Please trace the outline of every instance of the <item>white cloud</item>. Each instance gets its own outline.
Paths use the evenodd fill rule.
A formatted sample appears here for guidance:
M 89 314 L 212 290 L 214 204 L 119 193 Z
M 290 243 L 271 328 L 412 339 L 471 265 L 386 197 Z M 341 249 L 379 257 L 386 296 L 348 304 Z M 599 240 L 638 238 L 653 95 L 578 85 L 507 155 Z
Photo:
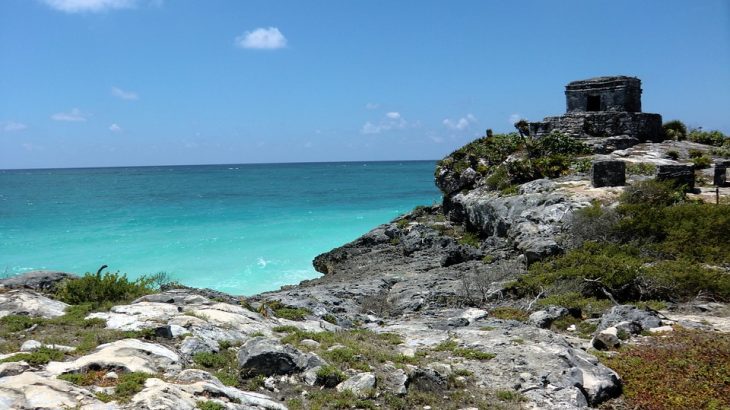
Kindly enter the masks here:
M 414 127 L 419 125 L 417 122 L 412 124 L 407 121 L 397 112 L 387 112 L 384 116 L 378 123 L 366 122 L 361 129 L 361 134 L 378 134 L 387 131 L 407 128 L 412 126 Z
M 114 133 L 121 133 L 123 130 L 118 124 L 114 123 L 109 126 L 109 131 L 113 132 Z
M 277 27 L 270 27 L 268 28 L 258 28 L 252 31 L 248 31 L 242 35 L 235 38 L 235 45 L 242 48 L 251 49 L 277 49 L 286 47 L 287 43 L 287 40 Z
M 509 116 L 508 120 L 511 125 L 513 125 L 517 122 L 521 120 L 522 118 L 521 114 L 517 113 L 514 113 Z
M 111 93 L 112 95 L 121 99 L 128 100 L 137 100 L 139 97 L 137 93 L 136 92 L 128 91 L 123 90 L 117 87 L 112 87 L 111 89 Z
M 21 131 L 27 128 L 28 128 L 26 124 L 21 123 L 12 121 L 7 121 L 9 122 L 4 122 L 0 123 L 0 128 L 5 132 L 12 132 Z
M 380 106 L 379 104 L 375 103 L 367 103 L 365 106 L 366 109 L 369 110 L 374 110 L 379 108 Z
M 448 118 L 443 120 L 443 125 L 451 129 L 460 131 L 469 128 L 469 126 L 477 121 L 476 116 L 475 118 L 472 114 L 468 114 L 464 117 L 462 117 L 457 120 L 452 120 Z
M 77 108 L 73 108 L 71 111 L 58 113 L 51 115 L 51 119 L 58 121 L 78 122 L 82 122 L 87 120 L 88 114 L 82 112 Z
M 42 0 L 45 4 L 54 9 L 68 13 L 101 12 L 112 10 L 134 8 L 137 4 L 139 0 Z

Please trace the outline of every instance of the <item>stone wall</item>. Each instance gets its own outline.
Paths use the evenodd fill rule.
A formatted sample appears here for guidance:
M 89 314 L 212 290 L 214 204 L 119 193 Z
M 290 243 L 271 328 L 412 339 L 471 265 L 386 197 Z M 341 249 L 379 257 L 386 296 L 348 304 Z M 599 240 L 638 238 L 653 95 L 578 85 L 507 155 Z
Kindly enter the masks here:
M 530 122 L 529 127 L 531 136 L 540 137 L 548 134 L 553 131 L 561 132 L 577 138 L 603 138 L 622 135 L 636 138 L 642 142 L 648 141 L 659 142 L 664 139 L 661 114 L 625 112 L 581 112 L 569 113 L 563 116 L 547 117 L 541 122 Z

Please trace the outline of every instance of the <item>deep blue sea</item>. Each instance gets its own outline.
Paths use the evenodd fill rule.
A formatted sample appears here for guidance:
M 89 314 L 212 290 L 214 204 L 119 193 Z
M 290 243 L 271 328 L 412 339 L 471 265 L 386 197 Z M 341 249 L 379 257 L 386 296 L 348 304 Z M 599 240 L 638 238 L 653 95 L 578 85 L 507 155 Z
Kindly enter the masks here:
M 49 269 L 79 273 L 94 272 L 104 264 L 131 277 L 163 271 L 186 285 L 211 288 L 235 294 L 249 295 L 319 276 L 310 263 L 316 255 L 341 245 L 415 207 L 440 201 L 440 195 L 433 182 L 434 161 L 374 162 L 138 167 L 79 169 L 0 170 L 0 275 L 9 275 L 37 269 Z

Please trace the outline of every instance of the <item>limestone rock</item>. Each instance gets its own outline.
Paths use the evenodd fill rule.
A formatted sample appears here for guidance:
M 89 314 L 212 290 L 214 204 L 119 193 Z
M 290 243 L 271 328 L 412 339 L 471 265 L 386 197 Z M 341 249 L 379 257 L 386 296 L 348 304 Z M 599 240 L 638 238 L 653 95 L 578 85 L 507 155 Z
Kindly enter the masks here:
M 168 409 L 185 410 L 192 410 L 196 408 L 197 402 L 215 398 L 219 404 L 229 403 L 229 408 L 236 409 L 255 409 L 286 410 L 286 407 L 272 400 L 267 396 L 262 394 L 242 391 L 231 387 L 225 386 L 216 379 L 209 381 L 200 381 L 187 384 L 174 384 L 155 378 L 151 378 L 146 380 L 144 389 L 133 397 L 131 401 L 125 408 L 132 410 L 164 410 Z
M 38 373 L 28 372 L 0 378 L 0 409 L 52 409 L 71 408 L 109 410 L 118 408 L 115 403 L 104 403 L 100 401 L 89 391 L 68 382 L 51 377 L 47 377 Z
M 210 340 L 204 340 L 197 337 L 190 336 L 185 338 L 181 344 L 179 349 L 181 354 L 190 357 L 198 353 L 205 353 L 216 352 L 219 350 L 219 346 L 217 342 Z
M 618 329 L 615 327 L 610 327 L 600 331 L 596 333 L 591 342 L 593 347 L 599 350 L 613 349 L 617 348 L 622 344 L 618 336 Z
M 11 290 L 11 291 L 0 294 L 0 317 L 11 315 L 20 315 L 37 316 L 47 318 L 51 318 L 64 315 L 67 304 L 59 301 L 53 300 L 33 291 L 25 290 Z
M 52 292 L 56 287 L 59 282 L 67 278 L 74 278 L 76 275 L 70 273 L 54 271 L 37 270 L 39 271 L 33 271 L 3 279 L 0 279 L 0 287 L 3 287 L 7 289 L 31 289 L 37 291 Z
M 379 388 L 391 393 L 399 395 L 405 395 L 407 391 L 406 383 L 407 384 L 408 377 L 403 369 L 399 369 L 392 365 L 387 364 L 382 367 L 382 375 L 378 374 L 378 384 Z
M 301 371 L 307 367 L 308 361 L 308 357 L 300 351 L 290 345 L 283 345 L 277 340 L 271 339 L 264 337 L 256 337 L 246 342 L 240 349 L 238 353 L 238 362 L 241 373 L 247 376 L 258 375 L 263 375 L 270 376 L 276 374 L 288 374 Z
M 538 327 L 543 328 L 549 328 L 553 321 L 554 321 L 569 314 L 569 312 L 567 308 L 556 306 L 550 306 L 543 310 L 537 311 L 532 313 L 529 317 L 528 322 Z
M 0 363 L 0 378 L 8 376 L 12 376 L 20 374 L 26 371 L 30 368 L 29 364 L 23 361 L 13 362 Z
M 135 339 L 125 339 L 98 346 L 91 354 L 80 357 L 73 361 L 65 362 L 50 362 L 45 369 L 51 374 L 56 375 L 67 373 L 74 373 L 83 371 L 89 368 L 100 368 L 113 369 L 120 368 L 130 372 L 163 373 L 175 373 L 181 369 L 179 356 L 168 348 L 155 344 L 145 342 Z
M 603 315 L 597 327 L 597 332 L 616 325 L 622 322 L 635 323 L 635 329 L 629 333 L 638 333 L 642 331 L 661 326 L 662 324 L 661 320 L 656 313 L 651 311 L 640 309 L 632 305 L 621 305 L 612 307 L 611 310 Z M 623 329 L 629 331 L 629 328 Z
M 357 396 L 360 397 L 364 397 L 369 393 L 367 392 L 375 387 L 376 379 L 375 375 L 370 372 L 365 373 L 359 373 L 349 378 L 336 386 L 337 391 L 344 391 L 349 390 Z

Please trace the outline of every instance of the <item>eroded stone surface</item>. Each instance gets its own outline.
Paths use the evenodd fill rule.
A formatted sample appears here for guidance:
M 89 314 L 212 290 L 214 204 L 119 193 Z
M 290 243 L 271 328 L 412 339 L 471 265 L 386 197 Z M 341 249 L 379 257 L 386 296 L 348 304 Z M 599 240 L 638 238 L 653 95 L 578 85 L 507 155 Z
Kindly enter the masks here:
M 28 290 L 12 290 L 4 293 L 0 293 L 0 317 L 11 315 L 24 315 L 48 318 L 62 316 L 68 306 L 67 304 L 56 300 L 50 299 L 38 293 Z

